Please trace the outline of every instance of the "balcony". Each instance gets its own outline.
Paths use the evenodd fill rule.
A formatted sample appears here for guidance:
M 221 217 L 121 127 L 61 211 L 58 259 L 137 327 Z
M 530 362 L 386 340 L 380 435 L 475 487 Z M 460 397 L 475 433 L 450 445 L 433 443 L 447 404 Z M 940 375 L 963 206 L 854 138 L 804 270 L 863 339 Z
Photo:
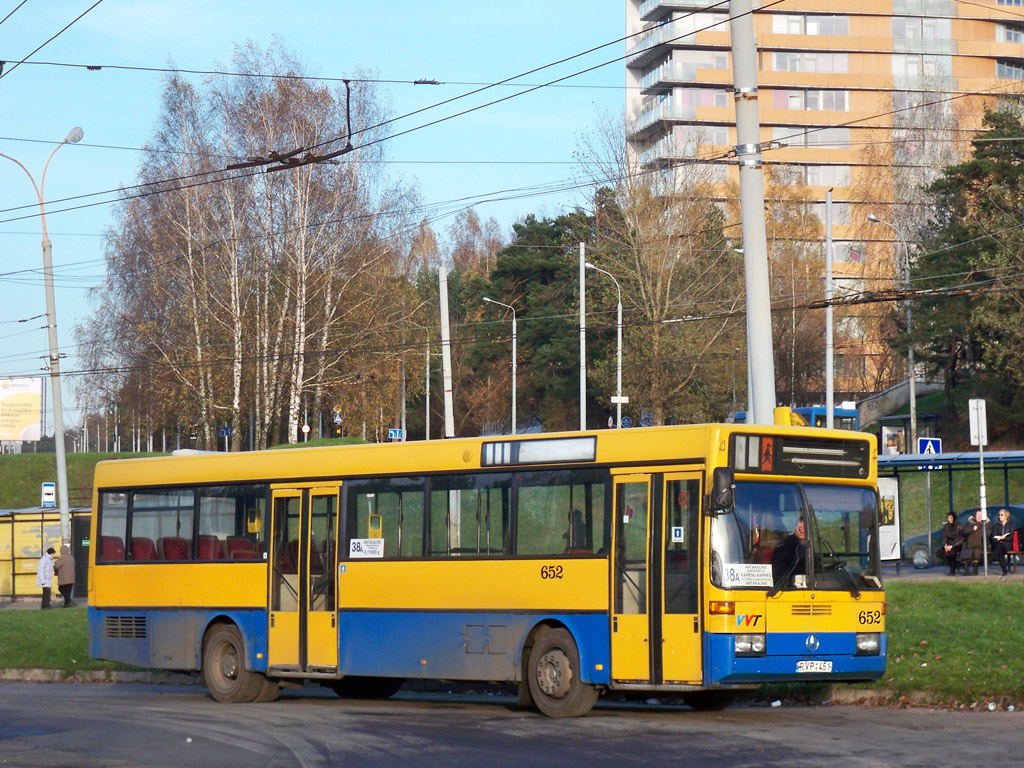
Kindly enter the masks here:
M 672 136 L 667 136 L 637 155 L 641 168 L 649 168 L 661 165 L 667 162 L 692 158 L 696 157 L 698 148 L 696 144 L 691 142 L 679 146 Z
M 957 53 L 957 42 L 950 40 L 934 40 L 918 39 L 914 40 L 898 39 L 894 38 L 892 42 L 893 48 L 893 52 L 901 52 L 953 55 Z
M 646 66 L 660 56 L 664 55 L 669 48 L 692 48 L 698 46 L 697 35 L 703 32 L 715 32 L 726 33 L 716 38 L 709 38 L 719 44 L 710 47 L 718 49 L 728 50 L 728 23 L 723 19 L 716 24 L 710 19 L 699 19 L 689 18 L 651 29 L 633 40 L 632 46 L 627 48 L 627 67 L 634 68 Z M 703 39 L 703 47 L 708 47 L 708 39 Z
M 677 106 L 664 103 L 642 112 L 638 118 L 627 126 L 627 136 L 634 138 L 648 131 L 654 126 L 661 122 L 673 121 L 692 120 L 696 118 L 696 106 Z
M 719 4 L 721 0 L 647 0 L 640 5 L 640 18 L 644 21 L 649 21 L 658 18 L 669 11 L 678 10 L 688 10 L 708 8 Z
M 957 89 L 957 78 L 941 75 L 893 75 L 893 90 L 910 90 L 944 92 L 951 92 Z
M 691 84 L 698 84 L 696 72 L 698 68 L 705 69 L 710 67 L 708 65 L 686 64 L 667 64 L 650 71 L 641 78 L 640 86 L 643 91 L 649 91 L 657 86 L 667 86 Z
M 934 0 L 893 0 L 893 8 L 892 15 L 897 16 L 914 16 L 957 17 L 956 4 L 952 2 L 938 2 Z

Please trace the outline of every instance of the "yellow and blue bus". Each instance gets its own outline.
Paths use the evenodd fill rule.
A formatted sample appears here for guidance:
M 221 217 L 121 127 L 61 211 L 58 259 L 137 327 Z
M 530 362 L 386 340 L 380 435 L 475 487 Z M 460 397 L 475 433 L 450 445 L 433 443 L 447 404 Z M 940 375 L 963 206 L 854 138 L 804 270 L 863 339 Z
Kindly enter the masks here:
M 877 680 L 886 668 L 885 605 L 879 560 L 875 446 L 872 436 L 813 428 L 722 424 L 150 458 L 102 462 L 96 468 L 89 597 L 90 648 L 94 657 L 150 668 L 199 671 L 213 698 L 233 702 L 273 700 L 283 686 L 314 680 L 344 695 L 387 696 L 409 678 L 518 683 L 520 702 L 553 717 L 585 714 L 603 691 L 676 693 L 695 707 L 722 707 L 736 691 L 770 681 Z

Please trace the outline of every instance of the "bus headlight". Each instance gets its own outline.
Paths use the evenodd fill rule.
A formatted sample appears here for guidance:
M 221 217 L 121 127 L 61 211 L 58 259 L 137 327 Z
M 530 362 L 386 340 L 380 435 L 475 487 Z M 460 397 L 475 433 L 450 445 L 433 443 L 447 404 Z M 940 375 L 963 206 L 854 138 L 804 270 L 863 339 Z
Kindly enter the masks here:
M 766 643 L 764 634 L 736 634 L 734 640 L 735 656 L 761 656 L 765 655 Z
M 856 636 L 856 655 L 878 655 L 880 652 L 880 633 L 858 633 Z

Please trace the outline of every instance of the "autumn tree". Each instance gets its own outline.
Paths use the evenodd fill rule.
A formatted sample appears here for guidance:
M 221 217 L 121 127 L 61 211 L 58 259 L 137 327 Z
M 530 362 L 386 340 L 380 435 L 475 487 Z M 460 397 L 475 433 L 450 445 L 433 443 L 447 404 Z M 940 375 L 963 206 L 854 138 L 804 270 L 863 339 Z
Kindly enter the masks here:
M 146 370 L 145 378 L 170 391 L 160 393 L 160 402 L 176 402 L 178 414 L 201 425 L 201 445 L 215 446 L 218 424 L 234 424 L 237 448 L 249 413 L 255 416 L 254 444 L 261 447 L 280 439 L 295 441 L 310 410 L 314 419 L 339 390 L 357 378 L 355 362 L 382 343 L 375 330 L 391 326 L 406 305 L 390 303 L 389 281 L 404 273 L 409 243 L 387 225 L 381 212 L 400 208 L 406 190 L 385 187 L 367 162 L 379 158 L 381 111 L 370 83 L 353 83 L 351 93 L 313 83 L 280 43 L 265 51 L 250 43 L 236 50 L 232 69 L 248 73 L 247 77 L 216 76 L 197 88 L 176 75 L 168 77 L 159 129 L 138 175 L 148 195 L 126 195 L 108 239 L 106 280 L 94 295 L 101 309 L 79 334 L 94 358 L 122 371 Z M 273 163 L 274 156 L 305 147 L 345 146 L 349 123 L 365 148 L 343 155 L 336 164 L 307 163 L 283 169 Z M 226 169 L 232 163 L 244 166 L 240 172 Z

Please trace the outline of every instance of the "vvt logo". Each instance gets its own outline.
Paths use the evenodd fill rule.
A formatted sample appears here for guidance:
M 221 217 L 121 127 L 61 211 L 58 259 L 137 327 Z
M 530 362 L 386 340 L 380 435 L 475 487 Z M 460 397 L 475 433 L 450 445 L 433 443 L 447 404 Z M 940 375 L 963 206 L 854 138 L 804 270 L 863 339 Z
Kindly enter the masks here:
M 736 616 L 737 626 L 742 626 L 746 627 L 757 626 L 758 622 L 762 616 L 760 615 L 755 615 L 744 614 Z

